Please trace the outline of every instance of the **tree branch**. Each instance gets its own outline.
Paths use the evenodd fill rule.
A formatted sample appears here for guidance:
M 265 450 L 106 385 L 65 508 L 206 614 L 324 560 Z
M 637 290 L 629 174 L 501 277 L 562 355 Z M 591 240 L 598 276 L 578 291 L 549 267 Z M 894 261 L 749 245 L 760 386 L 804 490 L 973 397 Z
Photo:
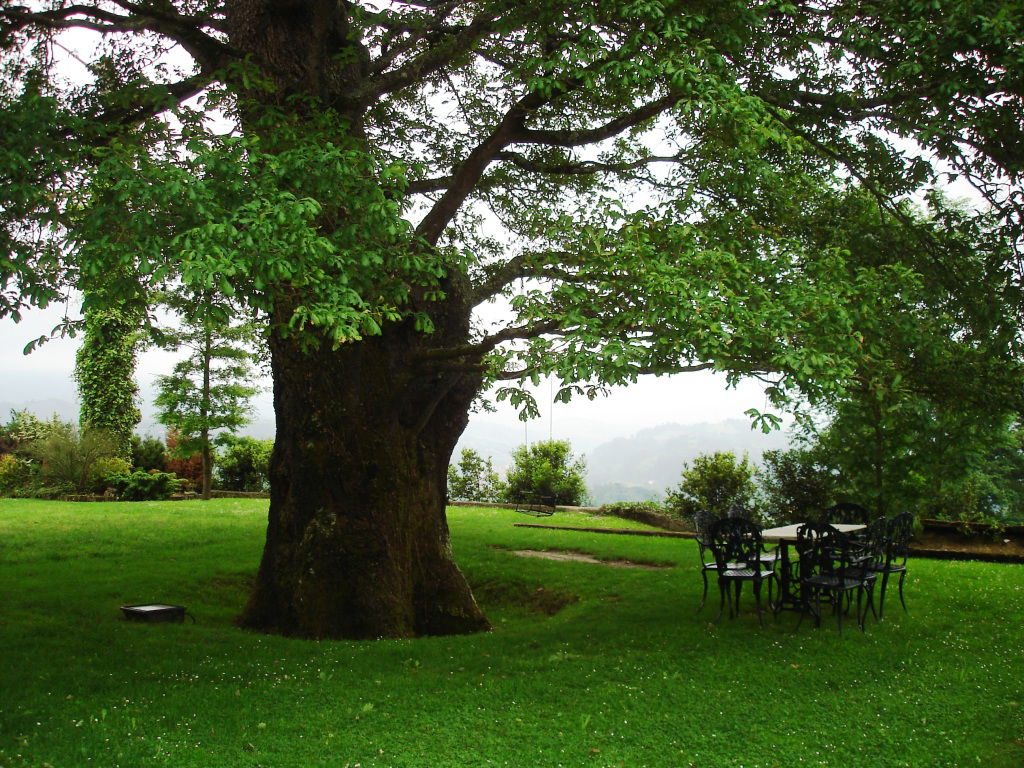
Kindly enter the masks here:
M 574 147 L 597 143 L 613 137 L 661 113 L 675 104 L 678 97 L 671 93 L 663 97 L 648 103 L 599 127 L 577 131 L 565 130 L 520 129 L 514 137 L 512 143 L 517 144 L 543 144 L 553 146 Z
M 438 42 L 403 66 L 367 79 L 357 97 L 369 102 L 421 80 L 444 67 L 458 56 L 472 49 L 475 44 L 492 30 L 494 22 L 512 5 L 508 0 L 502 0 L 489 9 L 482 12 L 467 25 L 441 37 Z

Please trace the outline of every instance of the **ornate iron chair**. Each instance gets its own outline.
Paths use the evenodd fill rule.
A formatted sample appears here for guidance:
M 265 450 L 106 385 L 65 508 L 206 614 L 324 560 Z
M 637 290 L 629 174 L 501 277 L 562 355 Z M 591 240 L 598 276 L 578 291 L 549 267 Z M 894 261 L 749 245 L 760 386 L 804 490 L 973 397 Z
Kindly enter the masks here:
M 899 598 L 905 611 L 907 610 L 904 598 L 903 587 L 907 571 L 906 567 L 910 540 L 913 536 L 914 516 L 910 513 L 902 513 L 889 520 L 881 520 L 886 524 L 883 530 L 880 526 L 877 531 L 872 527 L 874 538 L 870 551 L 870 557 L 864 564 L 865 569 L 880 575 L 881 581 L 878 615 L 879 620 L 884 616 L 884 605 L 888 579 L 895 574 L 899 574 L 898 583 Z
M 851 550 L 849 538 L 830 525 L 822 523 L 808 523 L 798 527 L 796 547 L 799 558 L 800 601 L 804 610 L 796 628 L 801 624 L 805 613 L 811 613 L 815 619 L 815 626 L 820 626 L 822 598 L 831 606 L 837 618 L 838 629 L 841 634 L 843 617 L 852 601 L 852 593 L 856 591 L 856 617 L 859 628 L 864 632 L 864 620 L 869 606 L 873 610 L 872 597 L 875 574 L 851 563 Z M 862 604 L 865 591 L 868 599 L 867 605 Z
M 776 578 L 773 570 L 762 565 L 760 557 L 764 554 L 760 528 L 752 521 L 739 518 L 726 518 L 717 521 L 710 531 L 709 544 L 715 558 L 720 596 L 720 610 L 714 621 L 718 622 L 721 618 L 727 600 L 729 604 L 730 619 L 734 616 L 733 603 L 738 614 L 742 584 L 749 581 L 753 586 L 759 623 L 764 626 L 761 593 L 763 583 L 768 581 L 768 603 L 772 606 L 772 583 Z M 735 599 L 728 592 L 735 585 Z
M 698 547 L 698 552 L 701 564 L 701 573 L 703 581 L 703 595 L 697 611 L 701 611 L 705 605 L 708 589 L 708 580 L 707 575 L 708 571 L 717 571 L 717 565 L 712 554 L 710 554 L 710 532 L 712 528 L 718 521 L 717 516 L 707 510 L 701 509 L 694 514 L 694 525 Z
M 765 549 L 762 553 L 760 560 L 762 567 L 769 568 L 773 568 L 781 560 L 781 556 L 778 551 L 777 547 L 770 549 Z M 726 517 L 733 519 L 742 519 L 750 521 L 754 521 L 754 516 L 752 511 L 744 507 L 737 505 L 733 505 L 726 511 Z

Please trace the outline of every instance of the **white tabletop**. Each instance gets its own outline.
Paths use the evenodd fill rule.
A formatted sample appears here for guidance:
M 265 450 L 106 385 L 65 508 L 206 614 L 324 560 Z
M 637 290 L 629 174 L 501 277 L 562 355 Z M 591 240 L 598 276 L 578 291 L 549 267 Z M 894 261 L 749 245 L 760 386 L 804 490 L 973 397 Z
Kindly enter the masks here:
M 792 525 L 781 526 L 776 528 L 766 529 L 761 532 L 762 540 L 767 542 L 796 541 L 798 537 L 797 531 L 804 523 L 790 524 Z M 839 531 L 845 533 L 864 529 L 866 526 L 862 524 L 849 524 L 837 523 L 832 526 Z

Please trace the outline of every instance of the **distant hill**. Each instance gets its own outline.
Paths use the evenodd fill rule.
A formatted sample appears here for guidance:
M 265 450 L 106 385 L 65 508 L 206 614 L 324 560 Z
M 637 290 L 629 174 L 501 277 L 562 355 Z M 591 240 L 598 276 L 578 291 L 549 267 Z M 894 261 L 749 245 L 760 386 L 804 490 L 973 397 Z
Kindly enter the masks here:
M 752 430 L 748 421 L 737 419 L 714 423 L 681 425 L 667 424 L 643 430 L 630 437 L 618 437 L 597 447 L 587 455 L 591 496 L 595 504 L 613 501 L 644 500 L 663 497 L 665 489 L 678 484 L 683 464 L 703 453 L 730 451 L 741 457 L 746 452 L 752 461 L 759 462 L 764 451 L 787 448 L 788 436 L 782 432 L 764 433 Z M 629 493 L 633 495 L 609 499 L 608 493 Z

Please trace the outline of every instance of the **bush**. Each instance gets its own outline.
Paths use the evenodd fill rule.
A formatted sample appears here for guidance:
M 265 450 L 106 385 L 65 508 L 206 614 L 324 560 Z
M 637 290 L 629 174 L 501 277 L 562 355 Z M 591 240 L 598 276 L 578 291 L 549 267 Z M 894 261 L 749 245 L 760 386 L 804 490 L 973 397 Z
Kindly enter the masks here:
M 116 456 L 98 459 L 93 466 L 92 492 L 97 493 L 102 493 L 108 488 L 114 488 L 114 479 L 121 476 L 130 475 L 132 471 L 132 465 L 125 459 Z
M 0 459 L 0 495 L 19 495 L 31 485 L 35 475 L 31 462 L 11 454 L 1 454 Z
M 70 429 L 74 429 L 74 425 L 61 421 L 56 413 L 47 421 L 43 421 L 27 410 L 11 410 L 10 415 L 10 420 L 0 427 L 0 453 L 11 453 L 23 457 L 29 457 L 31 444 L 45 438 L 55 432 L 65 432 Z
M 146 472 L 138 470 L 130 474 L 110 476 L 111 484 L 120 500 L 127 501 L 147 501 L 165 500 L 180 489 L 181 481 L 172 474 L 154 471 Z
M 226 435 L 219 438 L 218 442 L 223 448 L 216 454 L 215 465 L 218 487 L 225 490 L 252 492 L 264 492 L 269 490 L 269 463 L 273 445 L 273 440 L 261 440 L 250 437 L 239 437 Z
M 539 441 L 528 446 L 519 446 L 513 453 L 514 466 L 508 471 L 504 496 L 505 500 L 513 503 L 534 502 L 539 498 L 552 499 L 551 503 L 574 506 L 584 504 L 587 497 L 584 479 L 586 468 L 585 462 L 573 456 L 569 441 Z
M 39 477 L 42 484 L 57 487 L 66 487 L 70 492 L 87 493 L 91 491 L 98 461 L 117 455 L 117 442 L 105 431 L 93 429 L 80 432 L 73 425 L 63 424 L 44 437 L 31 443 L 27 450 L 39 463 Z
M 716 452 L 712 454 L 703 454 L 695 458 L 692 465 L 684 462 L 681 483 L 675 490 L 668 489 L 666 500 L 668 511 L 681 517 L 690 519 L 698 509 L 704 509 L 722 517 L 734 506 L 752 510 L 756 502 L 756 487 L 753 480 L 753 469 L 746 454 L 739 463 L 732 452 Z
M 459 463 L 448 467 L 448 494 L 450 499 L 469 501 L 495 502 L 501 500 L 503 487 L 498 474 L 494 471 L 491 458 L 484 458 L 473 449 L 462 449 Z
M 163 472 L 167 470 L 166 461 L 166 447 L 161 439 L 151 436 L 141 437 L 136 434 L 131 437 L 131 462 L 133 467 L 144 471 L 155 470 Z

